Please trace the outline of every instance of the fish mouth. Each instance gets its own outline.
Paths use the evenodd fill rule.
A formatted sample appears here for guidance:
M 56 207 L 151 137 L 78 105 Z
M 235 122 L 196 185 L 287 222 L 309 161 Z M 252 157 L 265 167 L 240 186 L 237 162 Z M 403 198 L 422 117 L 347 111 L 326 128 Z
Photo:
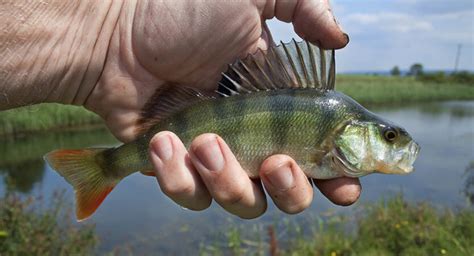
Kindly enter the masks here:
M 420 146 L 415 141 L 411 141 L 409 145 L 407 150 L 403 153 L 403 157 L 399 160 L 394 170 L 388 172 L 384 172 L 382 173 L 395 174 L 406 174 L 410 173 L 414 171 L 414 167 L 413 165 L 418 155 L 420 150 Z
M 340 172 L 341 171 L 344 175 L 344 176 L 356 178 L 363 176 L 367 174 L 350 164 L 342 154 L 335 148 L 332 152 L 332 160 L 334 164 Z
M 409 150 L 405 153 L 407 156 L 402 158 L 395 166 L 391 166 L 384 164 L 379 164 L 372 172 L 374 172 L 389 174 L 407 174 L 413 172 L 414 170 L 413 164 L 417 157 L 420 150 L 420 146 L 416 142 L 412 141 L 409 146 Z M 334 166 L 346 176 L 356 178 L 367 175 L 371 172 L 364 171 L 357 168 L 351 164 L 337 148 L 332 151 L 332 159 Z

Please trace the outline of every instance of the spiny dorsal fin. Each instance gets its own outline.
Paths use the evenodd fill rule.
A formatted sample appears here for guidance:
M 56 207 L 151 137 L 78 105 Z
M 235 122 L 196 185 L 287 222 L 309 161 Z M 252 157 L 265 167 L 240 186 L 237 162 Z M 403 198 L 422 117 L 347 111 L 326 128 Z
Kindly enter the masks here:
M 317 47 L 306 41 L 297 42 L 294 40 L 286 44 L 281 42 L 281 46 L 271 47 L 266 51 L 259 50 L 256 54 L 251 55 L 230 65 L 228 71 L 222 75 L 224 82 L 220 85 L 230 92 L 224 96 L 229 96 L 240 93 L 246 93 L 254 91 L 267 90 L 273 90 L 287 88 L 310 88 L 324 90 L 333 90 L 335 86 L 335 65 L 334 50 L 324 50 Z M 232 85 L 234 89 L 224 84 Z
M 167 84 L 156 91 L 153 95 L 147 102 L 142 110 L 141 116 L 137 124 L 137 129 L 136 134 L 142 134 L 148 131 L 150 127 L 154 126 L 156 124 L 161 120 L 169 116 L 182 109 L 201 101 L 215 98 L 215 94 L 200 91 L 187 87 L 180 86 L 172 84 Z
M 157 90 L 144 107 L 137 125 L 137 134 L 143 134 L 160 121 L 178 111 L 203 100 L 213 99 L 218 95 L 225 97 L 264 90 L 275 90 L 289 88 L 310 88 L 322 90 L 334 90 L 335 78 L 335 67 L 334 50 L 323 50 L 305 41 L 299 42 L 294 41 L 271 47 L 265 51 L 259 50 L 254 54 L 249 56 L 230 65 L 227 72 L 223 73 L 223 77 L 215 94 L 203 92 L 187 87 L 170 84 Z

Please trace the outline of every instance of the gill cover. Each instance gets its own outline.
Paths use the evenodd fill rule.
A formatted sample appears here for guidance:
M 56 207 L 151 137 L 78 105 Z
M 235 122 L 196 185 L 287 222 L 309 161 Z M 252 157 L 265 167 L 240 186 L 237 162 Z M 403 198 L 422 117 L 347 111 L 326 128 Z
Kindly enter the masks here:
M 419 151 L 419 146 L 404 129 L 392 124 L 371 122 L 359 122 L 355 121 L 348 124 L 337 138 L 335 142 L 338 154 L 341 161 L 346 166 L 346 170 L 350 172 L 348 176 L 362 176 L 374 172 L 389 174 L 405 174 L 413 171 L 413 164 Z

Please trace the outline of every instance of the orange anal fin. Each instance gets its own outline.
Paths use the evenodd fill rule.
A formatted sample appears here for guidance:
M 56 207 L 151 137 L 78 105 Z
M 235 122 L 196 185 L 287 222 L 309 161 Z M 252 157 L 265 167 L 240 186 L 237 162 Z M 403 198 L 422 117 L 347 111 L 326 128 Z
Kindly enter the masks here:
M 144 171 L 140 173 L 144 174 L 143 175 L 149 176 L 156 177 L 156 175 L 154 171 Z

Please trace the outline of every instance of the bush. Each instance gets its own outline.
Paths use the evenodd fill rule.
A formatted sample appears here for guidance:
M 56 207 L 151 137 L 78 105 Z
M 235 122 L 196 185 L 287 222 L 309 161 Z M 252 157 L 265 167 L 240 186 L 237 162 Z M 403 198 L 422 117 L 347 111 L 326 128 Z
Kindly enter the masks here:
M 89 255 L 94 251 L 98 241 L 93 226 L 87 225 L 76 226 L 71 216 L 70 212 L 64 211 L 66 205 L 64 198 L 63 193 L 55 193 L 49 207 L 45 208 L 41 207 L 43 202 L 41 198 L 22 198 L 16 194 L 8 194 L 3 198 L 0 199 L 0 255 Z
M 440 71 L 440 72 L 429 73 L 425 73 L 419 76 L 418 77 L 419 80 L 425 82 L 441 83 L 445 83 L 449 81 L 449 78 L 444 72 Z
M 466 84 L 473 86 L 474 86 L 474 73 L 473 73 L 466 71 L 460 71 L 462 72 L 457 72 L 452 74 L 451 77 L 454 82 Z
M 429 73 L 424 73 L 418 76 L 417 79 L 423 82 L 441 83 L 462 84 L 474 86 L 474 73 L 471 73 L 467 71 L 464 71 L 448 74 L 445 73 L 440 71 L 441 72 Z

